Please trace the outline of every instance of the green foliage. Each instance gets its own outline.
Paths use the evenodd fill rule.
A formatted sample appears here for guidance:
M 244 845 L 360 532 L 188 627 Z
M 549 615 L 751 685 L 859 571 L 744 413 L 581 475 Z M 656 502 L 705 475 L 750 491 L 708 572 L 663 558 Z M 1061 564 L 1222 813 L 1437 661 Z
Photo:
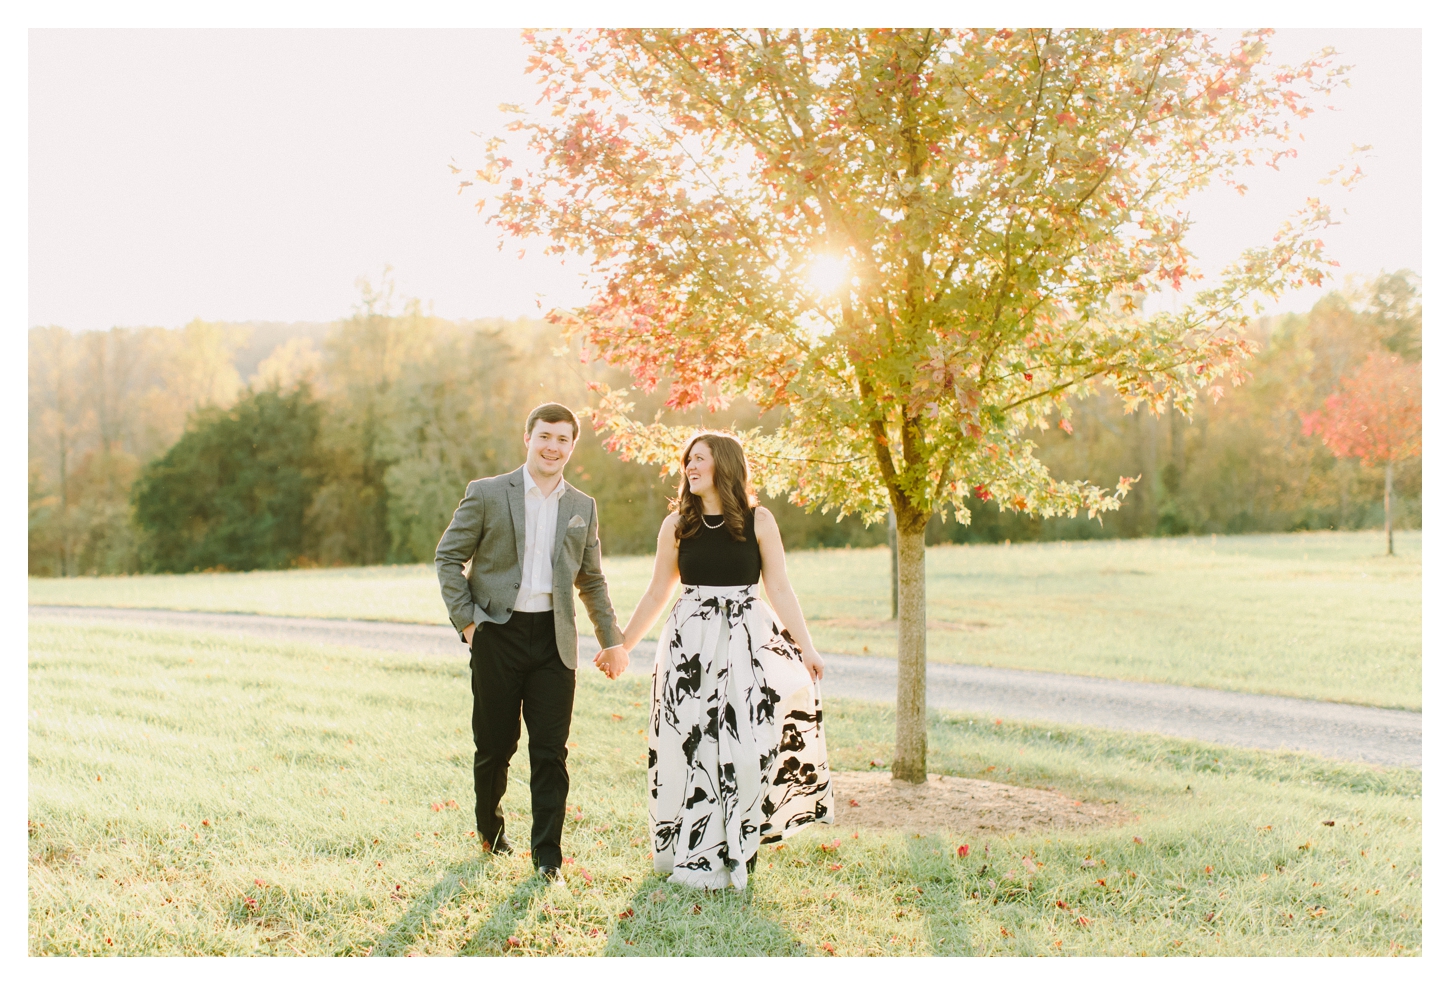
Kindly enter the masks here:
M 1309 313 L 1259 320 L 1247 333 L 1260 347 L 1245 366 L 1247 381 L 1214 403 L 1200 401 L 1191 420 L 1175 412 L 1156 418 L 1143 407 L 1127 415 L 1112 395 L 1084 395 L 1071 404 L 1072 434 L 1056 427 L 1036 435 L 1037 455 L 1053 474 L 1075 474 L 1106 487 L 1122 475 L 1144 476 L 1119 508 L 1098 517 L 1037 517 L 973 497 L 970 526 L 936 513 L 926 528 L 927 543 L 972 543 L 1366 527 L 1383 525 L 1382 477 L 1335 458 L 1301 427 L 1300 413 L 1319 405 L 1343 376 L 1374 351 L 1419 352 L 1420 306 L 1416 278 L 1403 271 L 1323 297 Z M 581 409 L 589 400 L 586 377 L 616 389 L 629 386 L 628 372 L 579 361 L 579 347 L 563 342 L 558 329 L 534 320 L 454 322 L 422 315 L 412 304 L 395 311 L 374 291 L 374 311 L 332 324 L 325 354 L 311 347 L 319 326 L 262 326 L 273 350 L 263 358 L 254 347 L 237 351 L 236 374 L 253 373 L 254 390 L 310 383 L 323 412 L 314 467 L 318 485 L 304 517 L 304 545 L 297 564 L 428 561 L 467 480 L 512 469 L 521 461 L 516 434 L 530 407 L 549 397 Z M 32 330 L 29 489 L 30 573 L 41 575 L 138 571 L 140 533 L 130 513 L 134 478 L 180 435 L 175 409 L 226 405 L 233 379 L 216 368 L 253 328 L 233 325 L 214 332 L 193 324 L 189 330 L 122 330 L 79 337 L 55 328 Z M 596 436 L 587 417 L 567 477 L 599 501 L 604 551 L 615 556 L 650 552 L 676 482 L 652 466 L 620 461 Z M 766 498 L 789 549 L 883 545 L 885 526 L 791 505 L 784 496 Z M 633 392 L 637 413 L 671 426 L 775 430 L 783 416 L 740 399 L 714 409 L 671 410 L 663 393 Z M 1420 525 L 1420 460 L 1397 465 L 1397 525 Z
M 287 567 L 302 553 L 304 531 L 303 518 L 314 491 L 320 409 L 305 384 L 287 394 L 271 389 L 249 394 L 229 410 L 207 409 L 197 414 L 180 440 L 160 459 L 147 467 L 136 484 L 133 499 L 136 521 L 142 533 L 141 564 L 150 571 Z
M 841 847 L 822 853 L 823 832 L 810 830 L 765 854 L 746 897 L 683 891 L 652 876 L 645 827 L 645 748 L 649 679 L 581 673 L 571 740 L 571 810 L 565 829 L 567 890 L 545 890 L 520 856 L 484 861 L 473 839 L 466 658 L 432 659 L 340 647 L 287 645 L 204 634 L 39 621 L 31 623 L 28 688 L 28 946 L 30 954 L 377 954 L 750 954 L 835 955 L 1058 954 L 1420 954 L 1422 942 L 1420 773 L 1097 730 L 933 714 L 930 770 L 1058 790 L 1082 801 L 1111 801 L 1137 817 L 1124 827 L 1022 834 L 976 831 L 971 822 L 926 835 L 826 828 Z M 834 769 L 866 769 L 890 750 L 894 718 L 888 706 L 829 700 L 825 709 Z M 527 761 L 521 750 L 503 806 L 511 826 L 528 824 Z M 1038 873 L 1026 879 L 1020 857 L 1034 857 Z

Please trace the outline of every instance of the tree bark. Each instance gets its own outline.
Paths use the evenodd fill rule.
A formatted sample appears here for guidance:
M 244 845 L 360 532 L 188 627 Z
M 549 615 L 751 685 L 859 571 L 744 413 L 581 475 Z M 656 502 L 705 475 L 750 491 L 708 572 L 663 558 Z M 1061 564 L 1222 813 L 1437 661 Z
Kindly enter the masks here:
M 896 517 L 893 509 L 888 512 L 888 547 L 890 555 L 891 610 L 890 617 L 893 621 L 899 619 L 899 576 Z
M 897 701 L 895 754 L 892 769 L 892 778 L 922 784 L 926 779 L 927 732 L 925 667 L 926 663 L 925 536 L 928 515 L 898 516 L 897 531 L 899 600 Z
M 1393 462 L 1386 462 L 1385 469 L 1385 487 L 1384 494 L 1385 528 L 1387 543 L 1387 555 L 1391 557 L 1394 553 L 1393 546 L 1393 478 Z

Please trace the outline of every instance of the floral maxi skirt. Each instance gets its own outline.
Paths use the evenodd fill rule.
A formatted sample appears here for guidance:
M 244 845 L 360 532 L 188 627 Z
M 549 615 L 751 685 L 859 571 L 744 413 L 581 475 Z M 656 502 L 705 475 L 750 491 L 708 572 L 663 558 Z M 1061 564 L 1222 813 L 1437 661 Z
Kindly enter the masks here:
M 801 654 L 752 587 L 686 586 L 664 625 L 655 661 L 648 756 L 649 804 L 655 871 L 670 874 L 670 881 L 701 888 L 745 888 L 748 863 L 761 845 L 782 840 L 809 823 L 833 821 L 833 800 L 823 732 L 819 683 L 812 681 Z

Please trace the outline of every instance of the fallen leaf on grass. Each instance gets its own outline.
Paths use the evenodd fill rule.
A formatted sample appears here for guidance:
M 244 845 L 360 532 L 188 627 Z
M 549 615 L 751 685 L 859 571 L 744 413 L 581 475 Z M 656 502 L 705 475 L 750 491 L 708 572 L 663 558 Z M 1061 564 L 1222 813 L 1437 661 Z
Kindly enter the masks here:
M 840 847 L 840 839 L 835 839 L 828 845 L 824 843 L 820 844 L 820 850 L 826 853 L 833 852 Z
M 701 906 L 698 904 L 694 904 L 691 911 L 693 914 L 697 914 L 701 913 Z
M 623 719 L 622 715 L 616 713 L 612 713 L 611 718 L 616 721 L 619 721 Z
M 508 936 L 506 943 L 506 947 L 512 948 L 521 946 L 521 941 L 516 936 Z
M 1206 874 L 1210 874 L 1213 872 L 1213 868 L 1211 865 L 1207 865 L 1204 870 Z
M 824 942 L 820 944 L 820 948 L 830 954 L 834 955 L 835 949 L 833 945 L 829 942 Z
M 1144 840 L 1141 836 L 1135 835 L 1133 837 L 1133 842 L 1136 844 L 1141 845 L 1145 844 Z
M 966 844 L 958 846 L 956 850 L 958 857 L 966 858 L 970 852 L 970 846 Z
M 1077 916 L 1077 923 L 1081 926 L 1087 927 L 1091 923 L 1090 919 L 1084 916 Z
M 839 870 L 843 868 L 843 864 L 836 863 L 829 866 L 829 871 L 835 871 Z
M 849 800 L 850 806 L 855 807 L 859 807 L 860 805 L 858 801 L 854 798 Z
M 623 911 L 618 914 L 618 919 L 625 920 L 634 916 L 634 911 L 632 907 Z
M 1015 937 L 1015 934 L 1003 926 L 999 926 L 999 931 L 1002 937 L 1007 938 Z
M 1334 819 L 1321 821 L 1321 824 L 1325 826 L 1331 827 L 1335 826 L 1336 822 Z

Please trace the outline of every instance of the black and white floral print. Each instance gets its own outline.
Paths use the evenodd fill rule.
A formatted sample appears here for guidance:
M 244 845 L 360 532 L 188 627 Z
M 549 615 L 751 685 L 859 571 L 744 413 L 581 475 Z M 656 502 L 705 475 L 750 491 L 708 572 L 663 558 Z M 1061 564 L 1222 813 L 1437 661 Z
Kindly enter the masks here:
M 665 624 L 655 660 L 648 759 L 650 811 L 655 871 L 671 874 L 669 880 L 700 888 L 746 887 L 746 864 L 763 844 L 779 841 L 809 823 L 833 821 L 833 801 L 823 733 L 819 684 L 812 681 L 800 653 L 752 587 L 686 586 Z

